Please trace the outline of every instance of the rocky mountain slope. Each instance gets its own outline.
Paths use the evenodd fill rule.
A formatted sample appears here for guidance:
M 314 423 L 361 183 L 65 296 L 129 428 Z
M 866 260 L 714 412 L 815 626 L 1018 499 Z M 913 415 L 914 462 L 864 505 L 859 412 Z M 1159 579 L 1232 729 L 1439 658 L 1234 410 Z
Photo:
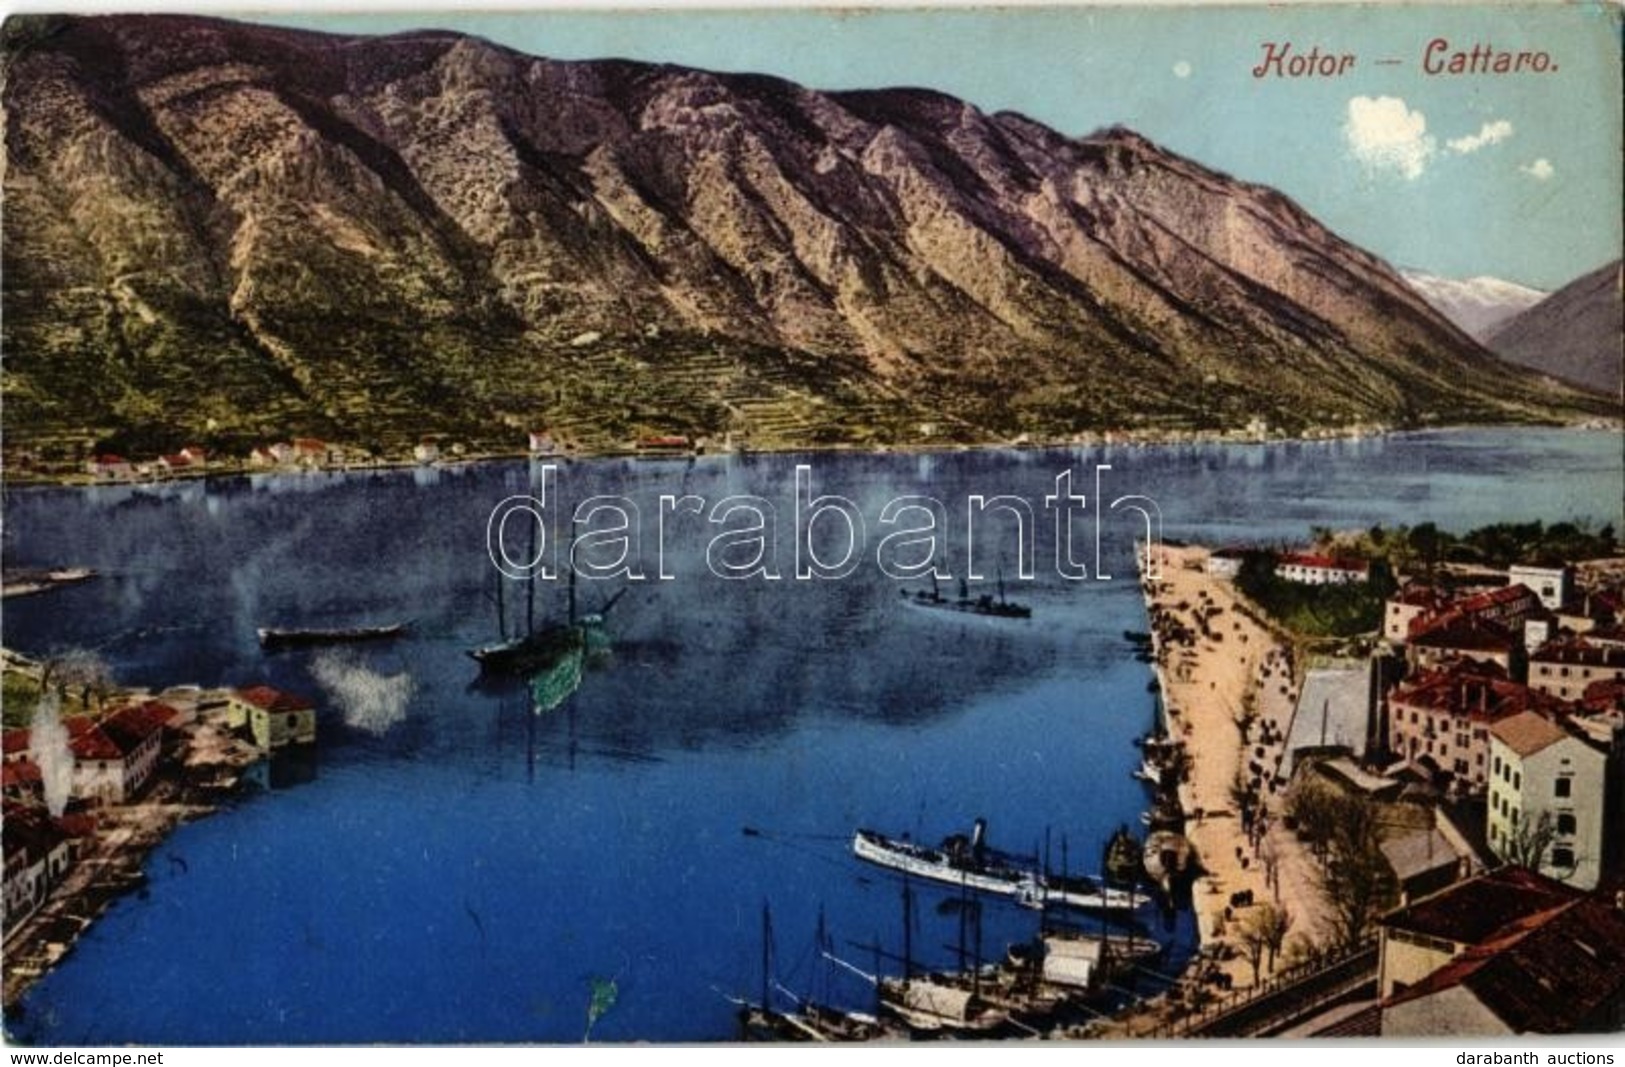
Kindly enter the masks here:
M 1547 293 L 1498 278 L 1481 276 L 1465 279 L 1450 278 L 1413 270 L 1401 270 L 1401 277 L 1434 308 L 1474 339 L 1482 343 L 1500 325 L 1543 300 Z
M 589 447 L 648 432 L 738 434 L 760 444 L 1002 439 L 1101 428 L 1175 429 L 1241 425 L 1255 415 L 1281 426 L 1562 418 L 1595 401 L 1497 362 L 1421 300 L 1386 263 L 1336 237 L 1279 192 L 1227 178 L 1116 127 L 1080 138 L 924 90 L 821 93 L 775 79 L 615 61 L 557 63 L 446 32 L 355 39 L 189 17 L 13 18 L 7 22 L 4 314 L 6 443 L 60 459 L 99 444 L 139 451 L 196 439 L 221 450 L 304 432 L 390 452 L 432 433 L 487 447 L 516 447 L 521 430 L 545 424 Z
M 1491 335 L 1486 344 L 1507 360 L 1618 399 L 1622 394 L 1622 365 L 1625 361 L 1625 301 L 1622 297 L 1621 262 L 1617 260 L 1575 280 L 1529 310 L 1508 321 Z

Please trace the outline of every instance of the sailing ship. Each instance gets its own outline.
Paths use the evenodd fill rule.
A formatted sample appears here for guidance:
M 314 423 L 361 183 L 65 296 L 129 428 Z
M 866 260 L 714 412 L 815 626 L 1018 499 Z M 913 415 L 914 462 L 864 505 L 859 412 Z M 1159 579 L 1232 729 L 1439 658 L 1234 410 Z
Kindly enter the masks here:
M 957 598 L 950 599 L 941 595 L 937 582 L 936 569 L 932 569 L 930 590 L 899 590 L 906 604 L 922 608 L 947 611 L 997 619 L 1026 619 L 1032 617 L 1030 606 L 1007 600 L 1001 565 L 998 574 L 998 598 L 986 593 L 972 599 L 966 580 L 963 576 L 959 579 Z
M 755 1004 L 732 997 L 728 998 L 739 1008 L 740 1036 L 745 1041 L 834 1042 L 857 1042 L 905 1036 L 872 1015 L 843 1011 L 785 988 L 775 975 L 775 950 L 770 907 L 764 902 L 762 914 L 762 961 L 760 1002 Z M 815 943 L 820 960 L 847 966 L 829 954 L 830 943 L 821 909 Z M 795 1006 L 787 1011 L 774 1007 L 774 991 L 790 999 Z
M 1049 931 L 1031 941 L 1010 945 L 1006 960 L 1011 968 L 1028 975 L 1043 985 L 1067 991 L 1096 992 L 1113 973 L 1157 957 L 1164 950 L 1159 943 L 1148 938 L 1119 935 L 1095 935 L 1069 931 Z
M 540 706 L 548 702 L 553 708 L 579 684 L 582 659 L 606 648 L 609 641 L 604 633 L 605 617 L 626 590 L 621 588 L 597 612 L 578 617 L 575 567 L 568 567 L 568 607 L 565 622 L 551 621 L 538 628 L 535 622 L 535 573 L 533 569 L 526 586 L 525 632 L 508 637 L 503 575 L 498 574 L 495 596 L 499 641 L 468 650 L 467 654 L 479 663 L 482 676 L 531 676 L 534 696 L 539 688 L 538 710 L 551 710 Z M 535 539 L 537 526 L 532 526 L 529 559 L 537 559 Z
M 948 837 L 939 848 L 931 848 L 864 829 L 857 830 L 853 840 L 853 853 L 863 861 L 942 884 L 1011 898 L 1024 906 L 1036 908 L 1055 905 L 1091 910 L 1133 910 L 1136 902 L 1130 893 L 1104 886 L 1092 879 L 1041 874 L 1030 861 L 988 847 L 985 842 L 986 820 L 976 819 L 971 836 L 959 834 Z

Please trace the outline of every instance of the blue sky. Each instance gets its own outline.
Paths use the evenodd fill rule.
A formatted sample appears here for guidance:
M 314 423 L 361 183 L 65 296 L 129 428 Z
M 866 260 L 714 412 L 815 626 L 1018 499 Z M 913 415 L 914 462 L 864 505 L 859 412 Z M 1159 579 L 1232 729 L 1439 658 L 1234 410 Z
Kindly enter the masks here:
M 1552 289 L 1621 254 L 1621 105 L 1619 8 L 1590 4 L 1485 6 L 957 9 L 469 12 L 262 16 L 267 21 L 337 32 L 385 33 L 431 25 L 476 34 L 528 53 L 563 59 L 618 57 L 778 75 L 818 89 L 924 86 L 965 98 L 985 110 L 1014 109 L 1071 135 L 1119 122 L 1207 166 L 1282 189 L 1341 235 L 1398 264 L 1458 277 L 1485 274 Z M 1545 53 L 1551 69 L 1544 73 L 1427 74 L 1423 51 L 1439 37 L 1449 42 L 1439 59 L 1481 45 L 1494 51 Z M 1267 41 L 1356 58 L 1339 77 L 1253 77 Z

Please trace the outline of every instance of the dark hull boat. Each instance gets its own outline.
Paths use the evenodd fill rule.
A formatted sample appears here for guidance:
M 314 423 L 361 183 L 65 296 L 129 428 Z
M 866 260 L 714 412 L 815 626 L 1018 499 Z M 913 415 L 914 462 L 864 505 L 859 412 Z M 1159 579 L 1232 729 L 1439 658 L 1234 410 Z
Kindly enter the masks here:
M 337 643 L 349 643 L 389 639 L 405 634 L 409 624 L 400 623 L 382 626 L 326 629 L 318 628 L 261 628 L 256 631 L 262 648 L 269 650 Z
M 946 598 L 939 593 L 934 572 L 931 590 L 900 591 L 905 603 L 914 607 L 995 619 L 1029 619 L 1033 612 L 1029 606 L 1007 600 L 1004 593 L 1002 568 L 998 580 L 998 596 L 984 594 L 974 598 L 970 596 L 966 582 L 961 578 L 958 598 Z
M 582 627 L 573 624 L 563 625 L 554 624 L 522 636 L 468 650 L 467 654 L 480 664 L 482 672 L 503 675 L 526 675 L 549 669 L 574 651 L 579 651 L 584 645 Z

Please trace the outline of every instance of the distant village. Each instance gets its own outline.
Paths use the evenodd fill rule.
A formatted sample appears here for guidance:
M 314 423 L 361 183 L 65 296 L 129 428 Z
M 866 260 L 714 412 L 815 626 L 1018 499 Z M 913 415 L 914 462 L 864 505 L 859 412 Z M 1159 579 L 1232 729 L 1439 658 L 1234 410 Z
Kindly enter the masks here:
M 1242 801 L 1258 821 L 1277 816 L 1320 858 L 1319 906 L 1341 918 L 1339 979 L 1263 982 L 1187 1024 L 1186 1032 L 1212 1035 L 1419 1036 L 1616 1032 L 1625 1026 L 1625 559 L 1531 560 L 1500 568 L 1416 561 L 1383 602 L 1380 633 L 1356 642 L 1311 641 L 1280 632 L 1294 662 L 1284 676 L 1265 669 L 1256 685 L 1283 700 L 1281 719 L 1243 739 Z M 1231 589 L 1262 554 L 1278 580 L 1314 587 L 1352 587 L 1373 580 L 1374 559 L 1341 551 L 1333 539 L 1306 552 L 1226 548 L 1183 560 Z M 1371 819 L 1369 837 L 1381 862 L 1368 886 L 1349 837 L 1306 800 L 1332 795 L 1341 818 Z M 1370 894 L 1368 915 L 1349 898 Z M 1223 934 L 1223 917 L 1203 929 Z
M 61 463 L 48 463 L 26 448 L 8 457 L 11 478 L 59 477 L 96 483 L 149 482 L 211 474 L 360 469 L 408 465 L 434 465 L 521 454 L 536 458 L 578 455 L 688 456 L 808 447 L 805 442 L 733 430 L 710 436 L 653 430 L 613 442 L 596 441 L 590 448 L 565 432 L 547 428 L 527 432 L 511 452 L 477 451 L 439 435 L 422 435 L 410 449 L 391 454 L 313 437 L 296 437 L 253 446 L 247 453 L 227 453 L 190 443 L 172 453 L 135 457 L 83 444 L 90 457 L 66 472 Z M 954 441 L 944 423 L 922 422 L 913 427 L 918 439 L 896 447 L 937 448 L 993 443 L 1014 447 L 1186 444 L 1209 442 L 1260 443 L 1287 438 L 1285 431 L 1256 416 L 1244 424 L 1225 431 L 1158 429 L 1112 429 L 1080 432 L 1062 440 L 1038 440 L 1025 433 L 1001 442 Z M 1302 440 L 1361 438 L 1386 434 L 1392 428 L 1379 424 L 1356 423 L 1351 425 L 1310 428 L 1294 436 Z
M 382 457 L 364 449 L 308 437 L 298 437 L 254 447 L 244 456 L 215 455 L 198 445 L 188 445 L 174 453 L 136 460 L 117 453 L 100 452 L 85 462 L 83 473 L 96 483 L 150 482 L 179 477 L 242 472 L 255 473 L 356 469 L 408 465 L 428 466 L 494 457 L 473 454 L 461 443 L 448 443 L 436 436 L 423 436 L 406 457 Z M 624 442 L 620 454 L 662 456 L 703 454 L 711 444 L 707 439 L 678 434 L 648 434 Z M 525 434 L 523 454 L 536 458 L 563 457 L 579 451 L 575 443 L 544 429 Z M 729 452 L 741 449 L 731 435 L 719 443 Z

